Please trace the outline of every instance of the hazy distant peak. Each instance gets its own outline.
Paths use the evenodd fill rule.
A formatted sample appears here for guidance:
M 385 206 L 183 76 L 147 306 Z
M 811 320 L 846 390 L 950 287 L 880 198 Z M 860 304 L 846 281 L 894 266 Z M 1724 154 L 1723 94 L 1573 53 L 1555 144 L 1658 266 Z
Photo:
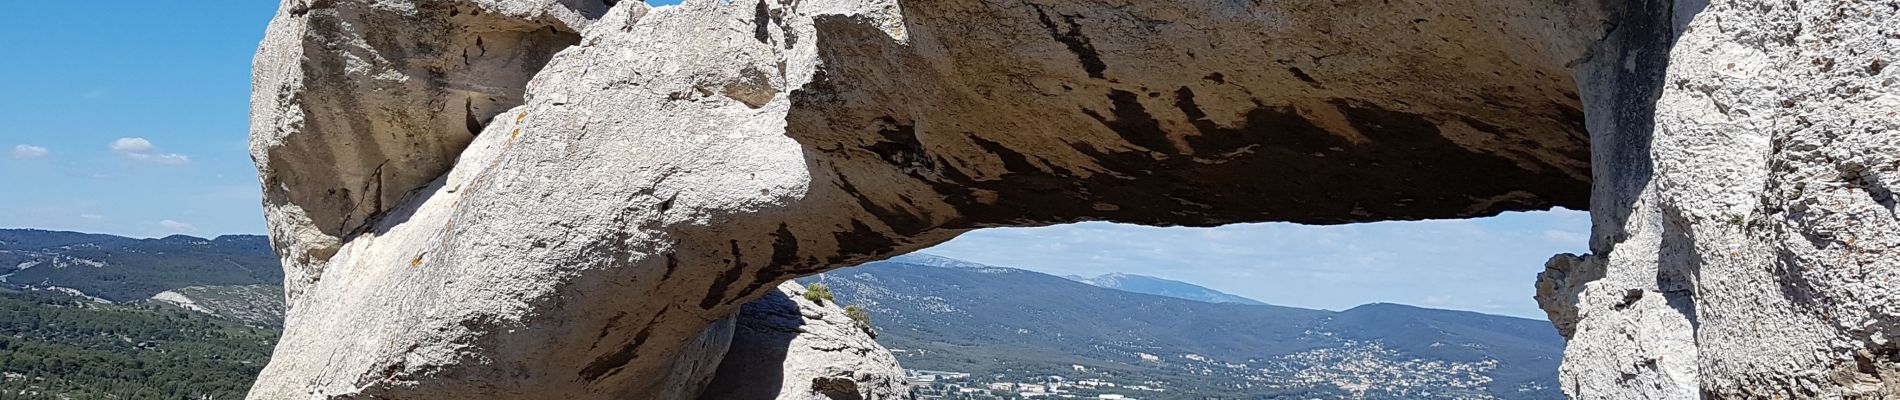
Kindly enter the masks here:
M 1093 286 L 1130 292 L 1212 303 L 1224 303 L 1258 305 L 1266 305 L 1266 303 L 1184 282 L 1143 275 L 1122 273 L 1107 273 L 1092 278 L 1075 275 L 1067 275 L 1062 278 L 1089 284 Z M 886 261 L 892 263 L 947 268 L 973 269 L 990 273 L 1007 273 L 1017 271 L 1016 269 L 989 265 L 924 253 L 912 253 L 894 257 Z
M 1143 275 L 1120 273 L 1109 273 L 1090 278 L 1077 277 L 1072 279 L 1100 287 L 1139 293 L 1212 303 L 1226 303 L 1256 305 L 1265 305 L 1265 303 L 1239 296 L 1226 293 L 1185 282 Z
M 913 253 L 890 258 L 887 262 L 945 268 L 951 268 L 972 269 L 995 273 L 1016 271 L 1015 269 L 995 266 L 924 253 Z

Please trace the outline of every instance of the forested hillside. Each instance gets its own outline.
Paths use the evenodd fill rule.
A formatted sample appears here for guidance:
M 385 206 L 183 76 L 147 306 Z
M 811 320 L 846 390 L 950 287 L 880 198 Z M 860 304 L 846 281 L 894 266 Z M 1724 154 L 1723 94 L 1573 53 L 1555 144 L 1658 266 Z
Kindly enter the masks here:
M 94 297 L 116 302 L 141 301 L 168 290 L 197 285 L 281 285 L 282 271 L 266 237 L 254 235 L 230 235 L 209 239 L 178 235 L 155 239 L 138 239 L 107 235 L 20 229 L 0 229 L 0 286 L 23 287 L 56 287 L 72 289 Z
M 104 304 L 56 292 L 24 292 L 0 289 L 0 375 L 0 400 L 29 399 L 242 399 L 255 375 L 263 366 L 277 335 L 275 327 L 255 327 L 169 306 Z

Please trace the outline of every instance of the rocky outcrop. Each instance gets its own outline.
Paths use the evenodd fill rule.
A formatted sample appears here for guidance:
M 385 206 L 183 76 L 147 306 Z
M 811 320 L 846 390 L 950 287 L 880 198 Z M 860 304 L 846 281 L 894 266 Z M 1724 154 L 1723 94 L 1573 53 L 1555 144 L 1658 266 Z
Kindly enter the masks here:
M 1588 283 L 1601 279 L 1605 272 L 1603 262 L 1591 255 L 1580 256 L 1568 254 L 1560 254 L 1547 261 L 1543 272 L 1538 275 L 1535 299 L 1546 314 L 1548 319 L 1565 338 L 1569 338 L 1573 333 L 1579 316 L 1577 306 L 1581 293 Z
M 252 156 L 259 168 L 273 244 L 284 258 L 287 296 L 294 299 L 321 275 L 322 267 L 345 238 L 358 233 L 425 184 L 446 172 L 463 148 L 502 111 L 522 103 L 525 85 L 555 52 L 579 42 L 578 31 L 608 9 L 602 0 L 284 0 L 253 63 Z
M 729 349 L 712 381 L 700 398 L 704 400 L 749 399 L 810 400 L 864 400 L 909 398 L 909 389 L 902 370 L 891 353 L 873 340 L 867 327 L 849 317 L 841 306 L 833 302 L 814 303 L 804 296 L 806 288 L 788 281 L 759 299 L 745 304 L 737 316 L 738 324 Z
M 735 2 L 700 0 L 655 9 L 631 0 L 288 0 L 259 51 L 252 137 L 274 242 L 285 261 L 291 307 L 283 340 L 251 395 L 258 399 L 693 398 L 707 388 L 739 329 L 754 325 L 733 316 L 787 279 L 919 249 L 971 229 L 1095 220 L 1197 227 L 1258 220 L 1321 223 L 1484 216 L 1510 210 L 1590 207 L 1596 227 L 1591 257 L 1558 257 L 1540 281 L 1540 299 L 1570 339 L 1564 389 L 1573 395 L 1618 398 L 1878 393 L 1891 380 L 1882 254 L 1894 240 L 1872 221 L 1891 220 L 1892 118 L 1889 23 L 1871 1 L 1841 0 L 1814 7 L 1785 7 L 1749 0 L 1715 4 L 1697 17 L 1693 5 L 1668 2 L 1332 1 L 852 0 Z M 820 393 L 848 393 L 839 374 L 811 380 Z
M 1652 137 L 1629 138 L 1641 145 L 1597 152 L 1595 157 L 1629 161 L 1613 164 L 1615 181 L 1598 180 L 1596 196 L 1627 202 L 1621 205 L 1592 202 L 1597 219 L 1594 255 L 1576 261 L 1560 255 L 1540 282 L 1559 281 L 1591 269 L 1600 279 L 1551 286 L 1574 302 L 1545 302 L 1551 313 L 1577 316 L 1563 371 L 1567 391 L 1576 398 L 1900 398 L 1900 347 L 1892 342 L 1900 317 L 1893 281 L 1900 272 L 1900 238 L 1891 190 L 1900 176 L 1900 93 L 1887 64 L 1900 57 L 1900 20 L 1891 18 L 1892 2 L 1857 1 L 1774 2 L 1735 0 L 1676 3 L 1672 31 L 1679 35 L 1667 59 L 1667 77 L 1655 103 Z
M 328 90 L 261 72 L 256 146 L 279 250 L 296 270 L 285 337 L 252 397 L 546 398 L 671 398 L 662 391 L 696 386 L 723 349 L 714 324 L 785 279 L 915 249 L 982 226 L 1047 224 L 1085 219 L 1196 225 L 1272 220 L 1319 223 L 1462 216 L 1583 203 L 1587 170 L 1580 107 L 1564 65 L 1586 58 L 1602 27 L 1596 9 L 1510 3 L 1463 7 L 1206 2 L 1147 5 L 865 1 L 795 3 L 695 1 L 650 11 L 641 3 L 621 2 L 581 30 L 577 45 L 557 53 L 526 85 L 524 103 L 488 123 L 470 140 L 467 126 L 432 125 L 398 137 L 460 137 L 473 142 L 436 180 L 381 181 L 381 194 L 411 193 L 374 203 L 381 213 L 335 212 L 316 218 L 311 204 L 367 204 L 297 200 L 295 193 L 344 193 L 355 184 L 292 182 L 291 176 L 351 177 L 352 159 L 339 152 L 297 151 L 288 137 L 312 137 L 315 143 L 375 141 L 386 134 L 373 130 L 323 130 L 282 122 L 304 109 L 352 110 L 302 94 Z M 285 8 L 260 54 L 260 71 L 272 71 L 284 37 L 420 34 L 365 25 L 312 25 L 321 10 L 349 15 L 384 9 L 413 11 L 383 3 L 329 3 L 329 9 Z M 437 164 L 384 156 L 390 168 L 425 177 Z M 358 71 L 301 63 L 306 75 Z M 440 12 L 513 3 L 478 2 Z M 1485 9 L 1476 15 L 1446 14 L 1457 9 Z M 371 45 L 361 53 L 394 58 Z M 317 140 L 315 132 L 346 136 Z
M 151 297 L 151 302 L 171 304 L 181 308 L 256 326 L 282 326 L 285 307 L 281 288 L 273 285 L 213 285 L 209 286 L 191 286 L 165 291 Z

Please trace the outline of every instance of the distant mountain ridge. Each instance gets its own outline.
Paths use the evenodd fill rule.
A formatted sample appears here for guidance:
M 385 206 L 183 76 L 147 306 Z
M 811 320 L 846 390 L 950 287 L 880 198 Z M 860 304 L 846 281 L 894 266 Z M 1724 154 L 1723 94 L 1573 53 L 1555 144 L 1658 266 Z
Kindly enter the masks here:
M 1149 294 L 1212 303 L 1225 303 L 1255 305 L 1267 305 L 1266 303 L 1240 296 L 1226 293 L 1185 282 L 1143 275 L 1119 273 L 1111 273 L 1092 277 L 1084 277 L 1073 275 L 1063 277 L 1099 287 L 1138 293 Z
M 1370 304 L 1339 312 L 1267 305 L 1213 303 L 1110 289 L 1045 274 L 924 255 L 908 255 L 803 279 L 828 284 L 841 304 L 855 304 L 869 311 L 885 345 L 897 351 L 906 368 L 966 372 L 982 376 L 1026 376 L 1060 374 L 1072 377 L 1140 377 L 1170 391 L 1142 394 L 1143 399 L 1255 398 L 1560 399 L 1555 374 L 1564 343 L 1549 323 L 1535 320 L 1389 304 Z
M 65 288 L 82 292 L 86 295 L 116 302 L 139 301 L 169 290 L 192 286 L 252 285 L 281 285 L 282 271 L 266 237 L 257 235 L 227 235 L 209 239 L 180 235 L 154 239 L 138 239 L 109 235 L 25 229 L 0 229 L 0 285 L 21 288 Z

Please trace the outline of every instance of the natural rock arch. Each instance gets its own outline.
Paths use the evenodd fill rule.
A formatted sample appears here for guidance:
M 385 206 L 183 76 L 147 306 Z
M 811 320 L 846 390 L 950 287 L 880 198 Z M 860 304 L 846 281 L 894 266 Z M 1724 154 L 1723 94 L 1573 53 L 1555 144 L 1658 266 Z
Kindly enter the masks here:
M 287 0 L 259 53 L 252 136 L 274 242 L 285 260 L 292 307 L 285 335 L 251 398 L 691 398 L 710 380 L 732 337 L 733 313 L 787 279 L 921 248 L 975 228 L 1094 220 L 1202 226 L 1255 221 L 1322 223 L 1477 216 L 1560 205 L 1594 211 L 1593 257 L 1555 259 L 1540 284 L 1541 301 L 1573 341 L 1564 377 L 1571 395 L 1669 397 L 1699 392 L 1782 393 L 1826 379 L 1759 369 L 1792 358 L 1696 356 L 1699 315 L 1755 315 L 1743 308 L 1697 308 L 1693 280 L 1653 254 L 1680 250 L 1653 228 L 1687 211 L 1654 186 L 1656 125 L 1694 131 L 1695 114 L 1658 112 L 1671 44 L 1692 13 L 1667 2 L 1295 1 L 1200 0 L 1181 2 L 962 0 L 911 2 L 876 0 L 714 2 L 650 9 L 642 3 L 586 0 Z M 1825 368 L 1836 348 L 1799 361 Z

